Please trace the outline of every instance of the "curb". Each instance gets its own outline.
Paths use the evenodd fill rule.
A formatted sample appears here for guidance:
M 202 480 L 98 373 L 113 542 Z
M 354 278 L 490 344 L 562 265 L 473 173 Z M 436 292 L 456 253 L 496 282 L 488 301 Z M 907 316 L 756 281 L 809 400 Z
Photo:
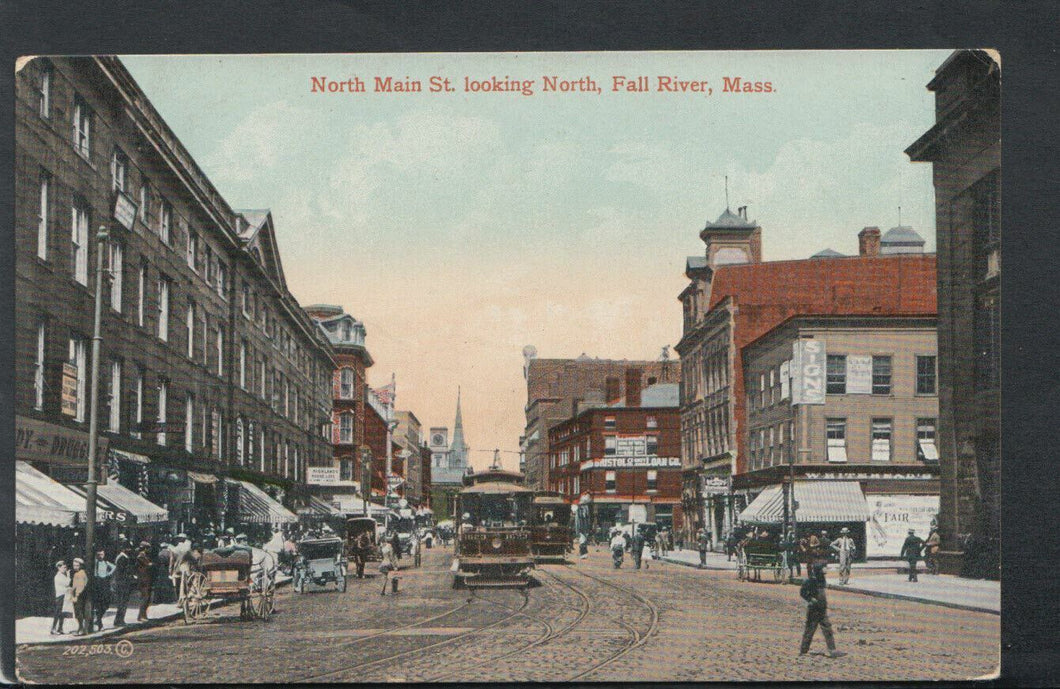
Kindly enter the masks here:
M 24 642 L 16 642 L 16 647 L 43 646 L 69 644 L 79 644 L 122 635 L 134 631 L 153 628 L 183 616 L 183 611 L 179 610 L 161 617 L 151 619 L 117 628 L 111 628 L 83 636 L 72 636 L 51 640 Z M 212 599 L 207 606 L 208 610 L 224 607 L 235 602 L 222 599 Z M 290 584 L 294 578 L 290 578 L 283 581 L 279 581 L 275 584 L 277 589 Z
M 835 584 L 829 584 L 827 589 L 847 592 L 869 596 L 889 599 L 904 600 L 938 606 L 961 610 L 991 614 L 1000 616 L 1000 611 L 980 606 L 970 605 L 908 595 L 854 588 Z

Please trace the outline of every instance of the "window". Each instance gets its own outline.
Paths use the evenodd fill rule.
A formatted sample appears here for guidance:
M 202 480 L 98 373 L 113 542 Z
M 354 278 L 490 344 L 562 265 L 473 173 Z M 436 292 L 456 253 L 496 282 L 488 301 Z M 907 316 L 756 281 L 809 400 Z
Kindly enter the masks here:
M 766 379 L 766 374 L 761 372 L 759 383 L 759 407 L 763 409 L 766 405 L 766 401 L 767 397 L 766 394 L 767 390 Z
M 137 370 L 134 392 L 135 399 L 134 420 L 134 430 L 130 434 L 133 438 L 141 439 L 141 432 L 143 421 L 144 395 L 144 372 L 142 368 Z
M 38 111 L 41 118 L 50 118 L 52 71 L 51 65 L 45 65 L 41 71 L 41 78 L 38 90 Z
M 109 275 L 111 280 L 110 299 L 110 305 L 113 310 L 120 314 L 122 310 L 123 288 L 123 245 L 118 241 L 112 240 L 109 244 Z
M 187 453 L 193 453 L 194 427 L 194 396 L 190 393 L 186 394 L 185 407 L 184 449 Z
M 224 337 L 225 333 L 222 325 L 218 325 L 216 329 L 217 361 L 217 374 L 220 378 L 224 376 Z
M 871 442 L 872 440 L 871 453 L 871 459 L 874 461 L 890 461 L 891 457 L 891 446 L 892 424 L 891 419 L 874 418 L 872 421 Z
M 284 440 L 284 455 L 283 464 L 284 468 L 283 473 L 285 477 L 290 477 L 290 467 L 289 463 L 290 455 L 290 444 L 289 440 Z
M 189 229 L 187 236 L 186 258 L 187 264 L 194 272 L 197 272 L 198 246 L 199 241 L 198 236 L 194 231 Z
M 42 260 L 47 260 L 47 250 L 49 227 L 49 213 L 51 177 L 48 173 L 42 171 L 40 176 L 39 185 L 38 235 L 37 248 L 37 256 Z
M 77 282 L 87 286 L 88 282 L 88 239 L 89 217 L 88 207 L 84 200 L 79 198 L 74 203 L 72 207 L 71 224 L 71 249 L 73 276 Z
M 647 491 L 655 491 L 658 489 L 657 480 L 657 470 L 647 470 Z
M 221 457 L 222 447 L 222 420 L 220 410 L 215 407 L 211 413 L 211 456 L 218 459 Z
M 657 455 L 658 451 L 658 435 L 646 435 L 646 454 L 650 456 Z
M 999 171 L 995 170 L 982 178 L 969 190 L 972 196 L 973 251 L 975 256 L 975 275 L 980 281 L 996 277 L 1000 271 L 1000 210 L 1001 200 Z
M 616 426 L 616 417 L 612 416 L 608 416 L 604 418 L 604 428 L 610 429 L 614 429 Z
M 827 355 L 827 375 L 826 394 L 846 394 L 846 355 Z
M 653 429 L 658 427 L 657 418 L 656 416 L 651 415 L 646 417 L 646 428 Z
M 186 314 L 186 354 L 189 359 L 194 360 L 196 316 L 196 305 L 194 300 L 189 299 Z
M 159 338 L 164 341 L 168 341 L 169 309 L 169 301 L 171 281 L 164 276 L 160 276 L 158 283 L 158 326 L 157 333 Z
M 161 446 L 166 446 L 166 428 L 165 430 L 167 411 L 168 383 L 167 379 L 160 379 L 158 390 L 158 406 L 157 419 L 158 423 L 157 444 Z
M 108 430 L 112 433 L 120 433 L 120 427 L 121 393 L 122 361 L 118 359 L 112 359 L 110 369 L 110 389 L 108 397 L 108 406 L 109 410 L 108 419 Z
M 45 325 L 43 322 L 38 324 L 37 331 L 37 337 L 36 358 L 34 370 L 34 385 L 35 397 L 34 408 L 40 411 L 43 407 L 44 396 L 45 364 Z
M 340 371 L 340 397 L 344 399 L 350 399 L 353 397 L 354 377 L 354 371 L 350 368 L 342 368 Z
M 146 298 L 147 273 L 148 271 L 147 264 L 142 262 L 140 268 L 138 276 L 138 290 L 137 313 L 137 324 L 141 327 L 145 326 Z
M 917 421 L 917 450 L 916 454 L 919 461 L 938 462 L 939 456 L 936 441 L 936 419 L 932 418 L 919 418 Z
M 892 356 L 872 356 L 872 394 L 877 395 L 887 395 L 891 394 Z
M 81 422 L 85 421 L 85 400 L 87 370 L 86 366 L 87 342 L 85 338 L 70 336 L 67 363 L 71 368 L 70 373 L 74 378 L 72 389 L 67 387 L 64 380 L 64 397 L 73 397 L 72 403 L 68 405 L 64 398 L 63 412 L 73 416 L 76 421 Z
M 352 414 L 348 413 L 340 414 L 340 443 L 353 443 L 353 422 L 354 418 Z
M 247 360 L 247 344 L 245 339 L 241 341 L 239 357 L 239 384 L 241 389 L 246 390 L 247 388 L 247 377 L 246 379 L 247 370 L 246 366 Z
M 213 285 L 213 279 L 215 264 L 212 249 L 209 244 L 204 243 L 203 247 L 205 282 L 206 280 L 207 285 Z
M 247 429 L 247 447 L 246 458 L 248 462 L 253 461 L 255 444 L 255 425 L 253 422 L 249 422 Z
M 616 492 L 616 471 L 606 471 L 605 476 L 605 491 L 610 492 Z
M 774 454 L 775 450 L 775 431 L 773 427 L 768 428 L 768 456 L 770 466 L 774 463 L 775 458 Z
M 250 319 L 250 292 L 249 285 L 244 281 L 242 284 L 242 291 L 241 306 L 242 314 L 246 319 Z
M 150 189 L 150 183 L 145 179 L 144 179 L 140 188 L 140 207 L 138 212 L 139 218 L 141 223 L 147 226 L 149 222 L 148 219 L 149 213 L 151 192 Z
M 263 355 L 259 362 L 259 375 L 258 379 L 259 383 L 259 394 L 262 399 L 266 399 L 267 390 L 266 389 L 267 382 L 266 367 L 266 361 Z
M 167 200 L 162 199 L 160 205 L 159 228 L 159 236 L 162 242 L 168 245 L 171 239 L 172 215 L 172 206 Z
M 604 455 L 615 455 L 617 451 L 617 440 L 616 436 L 609 436 L 604 436 Z
M 227 266 L 219 260 L 217 261 L 216 282 L 216 289 L 217 293 L 222 299 L 227 300 Z
M 90 158 L 90 145 L 91 113 L 86 103 L 79 96 L 75 97 L 73 120 L 73 142 L 75 150 L 81 155 L 86 158 Z
M 932 395 L 937 393 L 937 377 L 936 356 L 916 356 L 916 363 L 917 371 L 916 394 Z
M 126 189 L 126 185 L 128 168 L 128 159 L 119 149 L 115 149 L 112 155 L 111 163 L 112 191 L 119 191 L 124 193 Z
M 235 451 L 236 455 L 237 463 L 242 466 L 245 462 L 244 449 L 244 423 L 242 417 L 237 417 L 235 429 L 236 439 Z
M 831 418 L 826 420 L 827 450 L 827 457 L 829 462 L 847 462 L 846 441 L 846 419 Z

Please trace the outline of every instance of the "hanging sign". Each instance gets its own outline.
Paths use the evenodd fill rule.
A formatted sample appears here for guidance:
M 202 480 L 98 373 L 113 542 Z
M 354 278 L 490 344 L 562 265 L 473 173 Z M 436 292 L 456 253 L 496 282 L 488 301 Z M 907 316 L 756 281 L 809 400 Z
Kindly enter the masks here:
M 124 227 L 128 230 L 132 231 L 137 215 L 138 207 L 124 192 L 118 191 L 116 195 L 113 213 L 113 217 Z
M 846 357 L 846 394 L 872 394 L 872 356 L 851 355 Z
M 792 388 L 792 404 L 825 404 L 825 372 L 826 352 L 824 340 L 808 339 L 800 339 L 793 343 Z
M 76 416 L 78 404 L 78 371 L 75 365 L 63 362 L 61 396 L 61 410 L 63 414 L 70 416 Z

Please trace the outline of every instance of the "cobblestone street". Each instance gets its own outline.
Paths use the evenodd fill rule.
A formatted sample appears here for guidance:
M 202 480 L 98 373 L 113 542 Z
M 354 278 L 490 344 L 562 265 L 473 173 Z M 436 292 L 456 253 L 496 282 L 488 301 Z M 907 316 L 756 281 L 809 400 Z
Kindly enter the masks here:
M 830 590 L 830 613 L 842 658 L 821 656 L 824 644 L 818 635 L 808 657 L 797 656 L 804 611 L 796 586 L 738 582 L 732 573 L 699 570 L 651 561 L 648 569 L 635 571 L 628 558 L 620 570 L 612 569 L 608 553 L 596 552 L 574 565 L 546 565 L 535 570 L 540 585 L 527 590 L 453 590 L 448 549 L 427 551 L 422 569 L 404 571 L 399 595 L 380 597 L 381 579 L 351 579 L 346 594 L 329 589 L 299 595 L 282 588 L 276 612 L 269 622 L 240 622 L 235 606 L 221 608 L 200 624 L 172 623 L 90 643 L 22 646 L 17 657 L 21 678 L 33 682 L 288 682 L 650 680 L 870 680 L 965 679 L 993 673 L 998 661 L 999 616 L 896 600 L 886 600 Z M 131 656 L 119 657 L 113 646 L 131 641 Z

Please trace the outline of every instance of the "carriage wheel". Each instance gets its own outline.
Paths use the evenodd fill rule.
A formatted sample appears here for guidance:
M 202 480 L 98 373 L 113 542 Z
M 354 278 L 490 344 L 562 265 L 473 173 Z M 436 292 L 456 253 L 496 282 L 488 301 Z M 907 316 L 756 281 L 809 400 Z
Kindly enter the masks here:
M 191 572 L 186 576 L 185 587 L 185 595 L 182 605 L 186 624 L 200 620 L 204 617 L 207 609 L 206 600 L 206 576 L 200 572 Z
M 774 578 L 774 582 L 781 582 L 784 577 L 784 568 L 780 565 L 776 565 L 773 570 Z
M 275 582 L 271 578 L 263 583 L 263 590 L 259 593 L 259 597 L 257 603 L 256 615 L 260 618 L 267 621 L 273 611 L 274 605 Z

